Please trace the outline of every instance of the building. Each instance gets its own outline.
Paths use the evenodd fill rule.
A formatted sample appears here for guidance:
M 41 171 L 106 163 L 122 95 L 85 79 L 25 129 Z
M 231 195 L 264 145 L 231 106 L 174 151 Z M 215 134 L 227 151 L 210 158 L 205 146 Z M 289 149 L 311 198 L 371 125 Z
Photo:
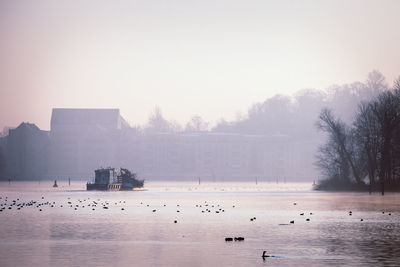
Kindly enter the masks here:
M 49 149 L 49 132 L 40 130 L 35 124 L 22 122 L 17 128 L 9 130 L 9 135 L 5 139 L 3 146 L 4 152 L 4 159 L 3 172 L 1 176 L 16 179 L 39 179 L 46 175 L 48 167 Z
M 290 136 L 280 134 L 274 135 L 260 135 L 207 132 L 153 133 L 140 132 L 130 128 L 117 109 L 52 109 L 50 132 L 42 131 L 32 124 L 24 123 L 9 133 L 0 143 L 0 176 L 5 177 L 16 177 L 36 179 L 38 177 L 48 179 L 75 179 L 90 180 L 94 176 L 93 171 L 100 168 L 115 167 L 125 167 L 138 173 L 140 177 L 148 179 L 183 180 L 196 180 L 200 178 L 211 181 L 252 180 L 275 182 L 314 180 L 318 173 L 313 164 L 318 140 L 300 140 Z M 5 160 L 1 160 L 3 149 Z
M 64 178 L 68 177 L 86 179 L 89 175 L 92 176 L 93 170 L 104 167 L 117 165 L 116 157 L 119 139 L 122 131 L 130 127 L 120 114 L 119 109 L 57 109 L 52 110 L 50 136 L 51 146 L 49 151 L 50 157 L 48 177 Z

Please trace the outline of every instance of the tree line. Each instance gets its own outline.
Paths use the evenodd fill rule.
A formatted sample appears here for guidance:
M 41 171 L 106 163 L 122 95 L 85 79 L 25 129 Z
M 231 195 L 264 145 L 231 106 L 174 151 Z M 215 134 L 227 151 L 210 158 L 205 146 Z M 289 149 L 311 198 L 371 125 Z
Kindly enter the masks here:
M 315 122 L 318 118 L 318 114 L 323 107 L 328 107 L 336 111 L 339 116 L 346 122 L 350 122 L 356 113 L 357 105 L 360 101 L 368 101 L 376 96 L 380 93 L 388 89 L 384 76 L 378 71 L 373 71 L 368 74 L 366 81 L 362 82 L 357 81 L 352 83 L 341 85 L 333 85 L 326 89 L 322 90 L 309 88 L 300 90 L 292 95 L 284 95 L 278 94 L 268 98 L 263 101 L 252 104 L 245 113 L 238 112 L 236 118 L 232 120 L 220 119 L 215 123 L 208 122 L 199 115 L 195 115 L 185 124 L 181 124 L 176 121 L 166 119 L 163 115 L 160 108 L 157 106 L 149 117 L 147 124 L 136 126 L 137 130 L 144 132 L 187 132 L 200 131 L 234 133 L 251 134 L 284 134 L 296 137 L 302 139 L 319 139 L 322 135 L 314 127 Z
M 318 149 L 316 165 L 320 168 L 325 180 L 320 181 L 318 188 L 324 190 L 359 190 L 380 191 L 383 195 L 385 191 L 400 191 L 400 78 L 395 80 L 393 87 L 381 92 L 375 97 L 368 101 L 361 101 L 353 120 L 349 124 L 343 121 L 333 113 L 332 109 L 326 108 L 322 109 L 316 124 L 317 128 L 327 134 L 327 141 Z M 376 78 L 370 86 L 381 86 L 384 80 Z

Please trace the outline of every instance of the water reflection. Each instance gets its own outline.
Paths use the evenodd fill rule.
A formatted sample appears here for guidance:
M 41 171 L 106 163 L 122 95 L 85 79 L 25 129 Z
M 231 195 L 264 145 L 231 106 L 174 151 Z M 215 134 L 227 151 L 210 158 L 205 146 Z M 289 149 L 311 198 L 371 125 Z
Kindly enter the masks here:
M 85 192 L 77 184 L 75 188 L 63 188 L 61 183 L 57 190 L 38 189 L 36 184 L 27 183 L 12 188 L 0 185 L 1 205 L 6 203 L 4 196 L 8 196 L 8 200 L 19 198 L 21 203 L 31 201 L 57 203 L 52 207 L 43 204 L 41 213 L 36 206 L 25 207 L 20 210 L 12 209 L 3 211 L 0 215 L 0 236 L 0 266 L 56 266 L 60 265 L 87 266 L 216 266 L 258 266 L 285 266 L 354 265 L 361 266 L 394 265 L 400 260 L 399 194 L 389 194 L 384 196 L 363 194 L 311 192 L 303 186 L 288 185 L 287 190 L 263 184 L 258 188 L 248 184 L 218 184 L 199 186 L 175 183 L 170 188 L 165 184 L 151 184 L 145 192 Z M 245 236 L 245 242 L 224 242 L 227 236 Z M 264 250 L 275 256 L 264 261 L 261 256 Z M 103 209 L 101 205 L 107 203 L 108 209 Z M 93 201 L 99 204 L 92 210 Z

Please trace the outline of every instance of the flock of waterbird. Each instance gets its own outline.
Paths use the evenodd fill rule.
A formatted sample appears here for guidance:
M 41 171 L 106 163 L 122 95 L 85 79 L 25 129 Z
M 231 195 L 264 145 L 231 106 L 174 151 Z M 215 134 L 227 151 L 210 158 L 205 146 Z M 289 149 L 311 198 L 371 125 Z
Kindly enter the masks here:
M 45 197 L 43 195 L 40 200 L 21 201 L 20 198 L 10 199 L 6 196 L 0 196 L 0 213 L 4 213 L 8 210 L 14 210 L 12 209 L 21 210 L 31 207 L 36 208 L 38 212 L 43 212 L 44 207 L 53 208 L 69 208 L 75 210 L 86 208 L 90 209 L 94 211 L 98 208 L 105 210 L 107 210 L 112 206 L 120 208 L 121 211 L 125 211 L 126 207 L 119 207 L 119 205 L 123 205 L 127 201 L 122 200 L 111 203 L 110 201 L 99 199 L 101 198 L 91 199 L 90 197 L 73 201 L 69 196 L 64 204 L 49 201 L 45 201 Z M 209 203 L 205 201 L 201 204 L 195 204 L 195 208 L 199 209 L 203 213 L 224 213 L 226 208 L 225 209 L 222 205 Z M 238 236 L 240 237 L 226 237 L 224 242 L 241 241 L 245 241 L 244 237 Z M 149 207 L 153 213 L 157 212 L 158 210 L 148 204 L 140 202 L 140 206 Z M 262 258 L 264 259 L 270 257 L 276 257 L 278 256 L 268 255 L 266 251 L 263 251 Z M 311 212 L 300 212 L 299 216 L 315 215 Z M 176 203 L 176 212 L 180 214 L 180 205 Z M 286 225 L 294 224 L 295 220 L 291 220 L 288 224 L 284 223 L 278 225 Z M 256 217 L 251 217 L 250 222 L 256 221 Z M 353 217 L 353 212 L 349 210 L 348 215 Z M 311 220 L 308 216 L 304 221 L 310 222 Z M 386 212 L 387 215 L 391 216 L 392 212 Z M 167 207 L 167 204 L 164 204 L 160 207 Z M 178 223 L 178 220 L 174 220 L 173 223 Z M 292 205 L 298 205 L 295 201 Z M 364 221 L 364 219 L 360 217 L 360 221 Z M 385 214 L 384 210 L 381 214 Z M 234 204 L 232 208 L 236 207 Z
M 84 207 L 90 208 L 94 211 L 98 206 L 104 209 L 108 209 L 111 204 L 107 201 L 100 202 L 100 199 L 94 200 L 89 199 L 91 198 L 79 199 L 74 203 L 68 196 L 66 203 L 57 205 L 57 202 L 46 201 L 43 195 L 40 200 L 20 201 L 19 198 L 11 200 L 6 196 L 0 196 L 0 201 L 4 203 L 0 203 L 0 212 L 13 209 L 20 210 L 24 208 L 32 207 L 36 207 L 40 213 L 44 207 L 48 207 L 52 208 L 61 207 L 59 208 L 68 207 L 78 211 L 78 208 L 86 208 Z M 115 205 L 123 203 L 127 203 L 124 201 L 114 202 Z M 121 210 L 125 210 L 123 207 Z
M 49 201 L 45 201 L 45 197 L 43 196 L 38 200 L 22 201 L 18 198 L 14 199 L 9 199 L 8 196 L 0 196 L 0 212 L 13 209 L 20 210 L 24 208 L 31 207 L 36 207 L 39 212 L 43 211 L 43 207 L 58 208 L 70 208 L 76 210 L 86 208 L 91 208 L 94 212 L 97 208 L 101 208 L 106 210 L 113 206 L 114 203 L 114 206 L 127 203 L 123 200 L 112 203 L 106 200 L 102 200 L 98 198 L 92 200 L 90 197 L 82 199 L 78 199 L 74 201 L 69 197 L 67 199 L 64 203 L 58 203 Z M 208 203 L 205 200 L 204 203 L 195 205 L 196 208 L 201 208 L 201 213 L 224 213 L 225 209 L 218 204 L 216 205 Z M 140 202 L 140 206 L 150 207 L 150 205 Z M 176 204 L 177 209 L 176 212 L 180 214 L 180 205 Z M 157 209 L 152 208 L 152 213 L 157 212 Z M 126 207 L 119 208 L 123 211 L 127 208 Z M 166 207 L 167 205 L 163 203 L 163 207 Z M 235 208 L 234 204 L 231 208 Z M 176 219 L 173 223 L 177 223 Z

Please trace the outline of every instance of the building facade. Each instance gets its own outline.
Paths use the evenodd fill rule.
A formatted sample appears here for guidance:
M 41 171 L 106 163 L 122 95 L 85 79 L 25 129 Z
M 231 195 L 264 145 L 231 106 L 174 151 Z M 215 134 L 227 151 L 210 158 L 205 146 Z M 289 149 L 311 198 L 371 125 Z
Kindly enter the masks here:
M 274 182 L 315 180 L 317 173 L 313 165 L 315 151 L 317 146 L 316 142 L 311 140 L 297 140 L 287 135 L 253 135 L 210 132 L 152 133 L 144 133 L 130 128 L 117 109 L 53 109 L 50 132 L 42 131 L 32 124 L 22 124 L 11 132 L 3 141 L 6 145 L 0 143 L 0 151 L 5 151 L 6 172 L 0 168 L 1 177 L 17 177 L 35 179 L 80 179 L 87 180 L 94 177 L 94 170 L 103 167 L 125 167 L 135 172 L 145 179 L 186 180 L 195 180 L 200 179 L 214 181 L 243 180 L 253 180 Z

